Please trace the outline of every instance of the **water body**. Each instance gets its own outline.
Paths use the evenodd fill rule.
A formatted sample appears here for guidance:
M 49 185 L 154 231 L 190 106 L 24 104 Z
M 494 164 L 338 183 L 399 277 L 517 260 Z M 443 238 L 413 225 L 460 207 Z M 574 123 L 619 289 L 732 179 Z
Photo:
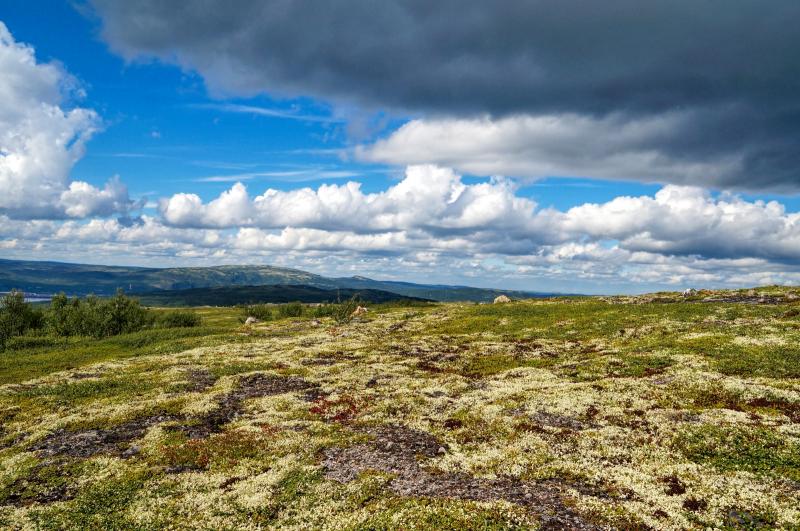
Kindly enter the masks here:
M 52 299 L 52 295 L 48 294 L 32 293 L 25 293 L 24 298 L 25 302 L 29 302 L 31 303 L 38 302 L 48 302 Z M 11 292 L 0 292 L 0 296 L 4 296 Z

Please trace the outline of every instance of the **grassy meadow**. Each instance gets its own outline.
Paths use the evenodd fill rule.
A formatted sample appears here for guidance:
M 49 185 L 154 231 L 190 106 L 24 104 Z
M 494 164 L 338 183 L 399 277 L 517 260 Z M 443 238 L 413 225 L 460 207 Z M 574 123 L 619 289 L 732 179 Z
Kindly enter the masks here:
M 279 317 L 251 325 L 241 324 L 241 309 L 197 308 L 203 323 L 191 328 L 154 328 L 105 338 L 26 336 L 15 339 L 0 357 L 0 528 L 17 529 L 752 529 L 800 529 L 800 291 L 771 287 L 750 291 L 701 292 L 688 298 L 672 293 L 633 297 L 596 297 L 517 301 L 504 304 L 380 304 L 347 323 L 324 316 Z

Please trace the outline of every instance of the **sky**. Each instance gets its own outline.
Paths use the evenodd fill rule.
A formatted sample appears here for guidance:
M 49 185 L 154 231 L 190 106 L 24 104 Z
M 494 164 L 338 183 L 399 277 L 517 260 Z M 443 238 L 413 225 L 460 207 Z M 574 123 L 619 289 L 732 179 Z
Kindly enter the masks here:
M 795 1 L 719 0 L 611 0 L 600 3 L 565 0 L 481 2 L 471 0 L 295 2 L 267 0 L 161 2 L 156 0 L 6 1 L 0 4 L 0 257 L 155 267 L 269 263 L 323 274 L 546 291 L 606 293 L 800 283 L 800 5 Z

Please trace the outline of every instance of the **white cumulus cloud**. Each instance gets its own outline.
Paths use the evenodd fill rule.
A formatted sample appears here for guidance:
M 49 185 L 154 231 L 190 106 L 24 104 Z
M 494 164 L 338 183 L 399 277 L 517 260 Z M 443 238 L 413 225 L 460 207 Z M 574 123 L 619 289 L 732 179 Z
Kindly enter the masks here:
M 70 181 L 69 174 L 73 166 L 84 155 L 86 143 L 100 126 L 100 119 L 96 112 L 90 109 L 68 106 L 70 100 L 80 97 L 81 93 L 75 80 L 56 63 L 38 63 L 32 47 L 16 42 L 4 24 L 0 21 L 0 190 L 0 211 L 10 216 L 29 219 L 44 218 L 84 217 L 94 215 L 106 215 L 116 212 L 125 213 L 132 205 L 125 188 L 116 180 L 111 181 L 101 190 L 83 181 Z

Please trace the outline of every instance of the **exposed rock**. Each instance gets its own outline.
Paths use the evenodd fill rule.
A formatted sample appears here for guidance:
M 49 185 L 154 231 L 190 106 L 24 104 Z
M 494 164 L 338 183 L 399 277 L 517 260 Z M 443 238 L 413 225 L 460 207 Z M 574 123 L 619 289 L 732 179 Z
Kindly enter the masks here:
M 369 310 L 365 307 L 361 306 L 357 306 L 357 307 L 353 312 L 350 317 L 357 317 L 363 315 L 365 315 L 368 311 Z
M 249 318 L 248 316 L 244 324 L 246 325 L 250 325 L 255 324 L 260 322 L 260 320 L 254 317 L 250 316 Z
M 504 295 L 499 295 L 501 296 L 496 297 L 493 302 L 494 304 L 507 303 L 512 302 L 512 301 L 508 296 Z

